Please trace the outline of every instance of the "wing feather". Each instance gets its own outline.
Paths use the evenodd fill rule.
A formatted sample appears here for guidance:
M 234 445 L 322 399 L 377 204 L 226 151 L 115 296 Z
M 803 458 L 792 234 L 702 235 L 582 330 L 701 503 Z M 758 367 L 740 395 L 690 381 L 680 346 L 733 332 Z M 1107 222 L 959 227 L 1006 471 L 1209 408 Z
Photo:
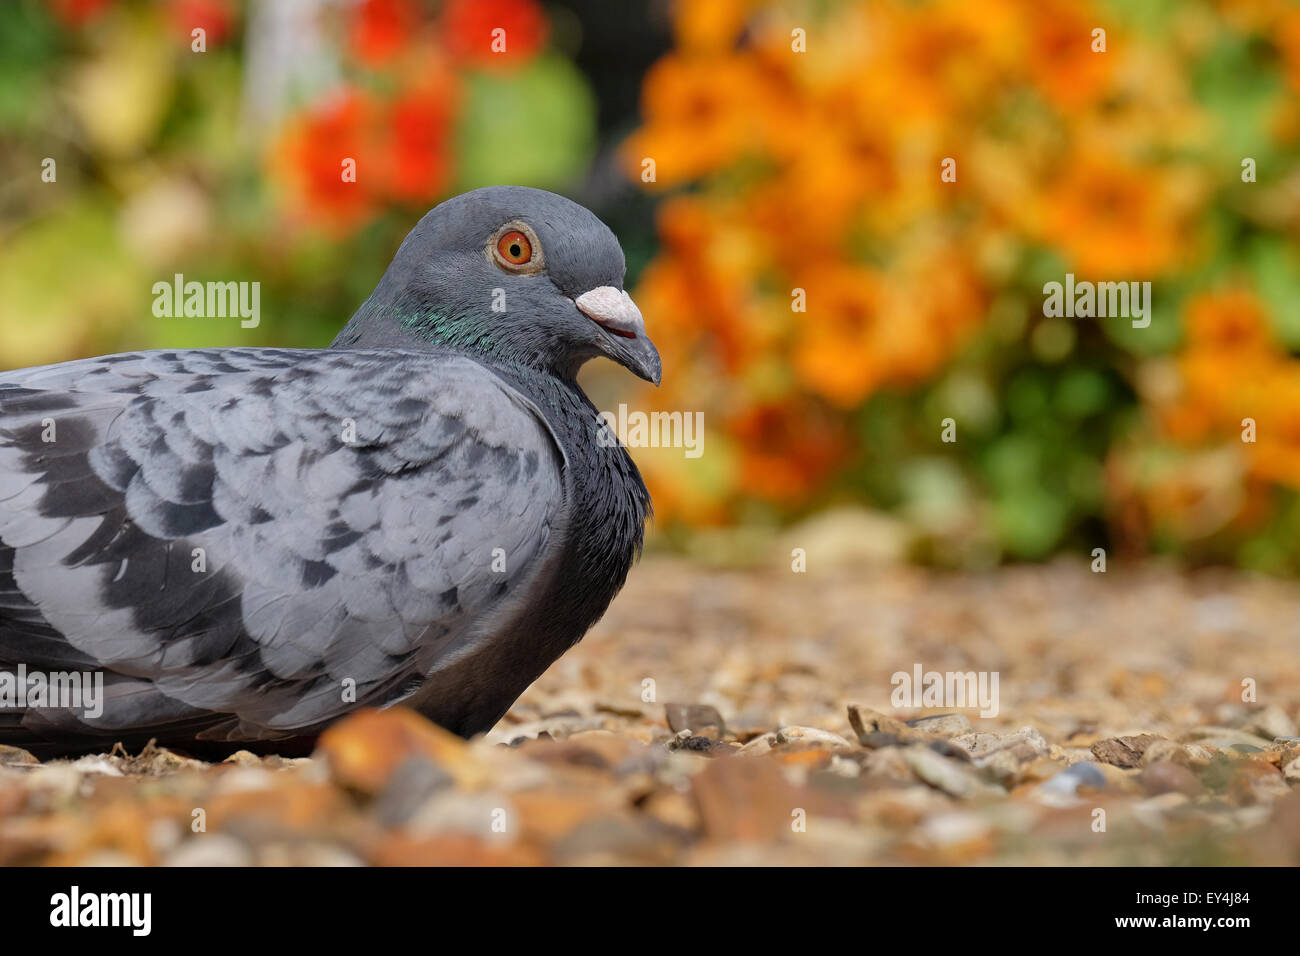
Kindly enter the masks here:
M 32 735 L 64 739 L 176 730 L 232 739 L 311 733 L 353 705 L 387 702 L 416 688 L 539 569 L 565 504 L 563 461 L 558 445 L 534 407 L 490 372 L 468 359 L 411 352 L 215 349 L 126 354 L 0 374 L 0 669 L 23 663 L 30 670 L 76 667 L 104 670 L 111 688 L 103 716 L 95 721 L 73 712 L 31 711 L 0 725 L 0 739 Z M 508 573 L 493 572 L 496 548 L 506 552 Z M 355 704 L 342 692 L 355 685 Z

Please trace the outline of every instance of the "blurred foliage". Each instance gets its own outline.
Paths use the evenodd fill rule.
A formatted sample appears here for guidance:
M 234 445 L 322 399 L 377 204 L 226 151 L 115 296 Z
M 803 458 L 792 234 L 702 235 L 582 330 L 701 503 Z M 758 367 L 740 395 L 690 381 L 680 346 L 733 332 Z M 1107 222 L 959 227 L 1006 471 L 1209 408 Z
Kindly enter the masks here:
M 674 5 L 675 46 L 645 77 L 642 126 L 625 144 L 621 158 L 628 178 L 642 183 L 646 159 L 653 159 L 662 249 L 633 290 L 663 347 L 665 386 L 642 400 L 660 407 L 704 409 L 710 452 L 697 462 L 666 449 L 638 454 L 655 493 L 657 515 L 670 526 L 788 520 L 829 502 L 864 498 L 908 522 L 921 555 L 945 563 L 980 565 L 1006 558 L 1039 559 L 1059 549 L 1163 550 L 1279 571 L 1300 568 L 1300 363 L 1291 353 L 1300 343 L 1300 6 L 1288 0 L 980 0 L 684 0 Z M 1068 273 L 1092 281 L 1151 281 L 1154 306 L 1148 329 L 1128 320 L 1046 317 L 1043 285 Z M 940 180 L 946 157 L 956 159 L 956 182 Z M 956 421 L 956 443 L 940 440 L 946 418 Z M 1257 163 L 1257 182 L 1243 182 L 1244 158 Z M 1244 418 L 1257 422 L 1256 442 L 1243 442 Z M 793 310 L 795 289 L 806 293 L 806 313 Z M 1095 28 L 1105 29 L 1105 52 L 1094 52 Z
M 671 4 L 674 48 L 645 73 L 602 33 L 578 44 L 583 28 L 634 19 L 648 37 L 655 7 L 544 6 L 535 0 L 14 0 L 0 10 L 0 368 L 131 348 L 239 344 L 324 345 L 373 286 L 411 223 L 438 199 L 485 183 L 516 182 L 577 194 L 611 220 L 627 245 L 635 295 L 665 356 L 665 383 L 632 405 L 705 413 L 705 455 L 637 448 L 669 536 L 720 523 L 780 524 L 829 505 L 864 501 L 899 518 L 921 558 L 976 566 L 1070 550 L 1164 551 L 1278 571 L 1300 571 L 1300 247 L 1300 6 L 1287 0 L 684 0 Z M 178 272 L 190 280 L 259 280 L 263 325 L 243 330 L 236 319 L 154 318 L 151 287 Z M 1152 323 L 1045 317 L 1043 285 L 1070 272 L 1083 279 L 1152 282 Z M 601 176 L 599 130 L 629 130 L 630 112 L 613 92 L 641 82 L 643 114 L 614 159 L 643 195 L 628 201 Z M 628 400 L 625 376 L 612 389 L 596 374 L 594 395 Z M 655 241 L 637 230 L 649 201 L 657 204 Z M 357 160 L 356 183 L 340 178 L 343 157 Z M 1243 158 L 1255 160 L 1258 182 L 1242 182 Z M 940 180 L 944 158 L 956 159 L 956 182 Z M 494 28 L 506 29 L 506 52 L 491 50 Z M 946 418 L 956 421 L 956 443 L 940 440 Z M 47 157 L 58 163 L 55 183 L 40 178 Z M 641 182 L 644 159 L 655 160 L 655 181 Z M 1256 422 L 1255 442 L 1241 441 L 1245 418 Z M 1092 51 L 1097 27 L 1106 29 L 1106 52 Z M 792 290 L 805 294 L 807 311 L 792 311 Z

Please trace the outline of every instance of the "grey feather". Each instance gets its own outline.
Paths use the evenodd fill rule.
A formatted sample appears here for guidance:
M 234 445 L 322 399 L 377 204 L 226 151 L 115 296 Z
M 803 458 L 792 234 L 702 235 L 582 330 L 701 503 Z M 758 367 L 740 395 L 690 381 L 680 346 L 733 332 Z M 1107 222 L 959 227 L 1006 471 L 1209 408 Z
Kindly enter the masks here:
M 12 478 L 0 499 L 0 538 L 13 552 L 13 580 L 72 647 L 103 667 L 148 680 L 158 694 L 198 711 L 218 711 L 272 732 L 315 727 L 344 711 L 344 680 L 354 681 L 358 703 L 390 702 L 387 688 L 427 673 L 436 657 L 467 640 L 467 626 L 504 600 L 496 590 L 526 583 L 563 503 L 560 451 L 539 414 L 485 369 L 465 359 L 407 353 L 214 350 L 134 355 L 104 376 L 96 359 L 0 376 L 0 472 Z M 195 393 L 176 387 L 216 361 L 230 368 Z M 505 479 L 530 454 L 543 463 L 526 486 Z M 81 458 L 79 482 L 69 484 L 49 464 Z M 74 400 L 52 417 L 36 399 L 45 392 Z M 0 646 L 0 659 L 36 664 L 22 647 Z M 43 420 L 54 421 L 56 440 L 44 448 L 37 438 Z M 492 572 L 494 547 L 505 548 L 507 575 Z M 269 394 L 250 388 L 277 361 Z M 112 546 L 124 533 L 139 538 L 125 554 Z M 205 552 L 205 571 L 192 571 L 194 549 Z M 356 443 L 342 441 L 348 418 L 356 423 Z M 149 592 L 176 593 L 182 600 L 160 602 Z M 478 504 L 460 507 L 472 488 Z M 454 590 L 455 602 L 435 598 Z
M 478 191 L 437 208 L 413 231 L 378 288 L 330 350 L 214 349 L 133 353 L 0 373 L 0 670 L 90 670 L 105 675 L 105 711 L 94 718 L 69 707 L 0 710 L 0 740 L 68 749 L 110 739 L 270 740 L 311 735 L 354 707 L 405 702 L 461 734 L 491 727 L 518 694 L 601 615 L 639 549 L 650 500 L 626 450 L 597 442 L 596 415 L 573 376 L 581 362 L 601 353 L 657 380 L 658 357 L 648 340 L 629 343 L 576 310 L 572 296 L 586 288 L 622 282 L 622 256 L 612 235 L 589 212 L 550 193 L 504 188 Z M 503 222 L 527 222 L 546 250 L 548 272 L 516 275 L 493 266 L 490 245 Z M 523 305 L 496 316 L 490 308 L 492 290 L 502 286 Z

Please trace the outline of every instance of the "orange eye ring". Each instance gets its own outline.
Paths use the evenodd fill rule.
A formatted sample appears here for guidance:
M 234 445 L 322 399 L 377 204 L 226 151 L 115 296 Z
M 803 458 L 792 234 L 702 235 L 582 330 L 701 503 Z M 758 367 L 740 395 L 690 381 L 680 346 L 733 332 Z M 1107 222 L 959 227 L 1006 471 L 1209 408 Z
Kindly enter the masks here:
M 515 266 L 527 265 L 532 259 L 533 253 L 531 241 L 522 231 L 512 230 L 502 235 L 497 242 L 497 252 L 506 263 Z

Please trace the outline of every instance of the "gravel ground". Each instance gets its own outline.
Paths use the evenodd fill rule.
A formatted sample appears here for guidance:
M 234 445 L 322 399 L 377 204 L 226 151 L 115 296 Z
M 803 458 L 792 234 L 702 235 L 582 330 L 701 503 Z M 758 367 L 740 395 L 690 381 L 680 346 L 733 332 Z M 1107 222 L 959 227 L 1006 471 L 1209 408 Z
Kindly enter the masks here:
M 1086 564 L 1069 562 L 956 576 L 899 565 L 845 565 L 797 575 L 788 568 L 725 569 L 662 557 L 645 560 L 599 626 L 535 685 L 488 737 L 466 744 L 404 710 L 360 713 L 329 730 L 310 759 L 239 755 L 214 765 L 157 749 L 41 763 L 24 752 L 0 749 L 0 863 L 289 864 L 1139 864 L 1300 863 L 1300 590 L 1284 582 L 1220 571 L 1189 574 L 1154 564 L 1093 574 Z M 980 707 L 899 707 L 891 677 L 921 671 L 997 673 L 997 714 L 981 717 Z

